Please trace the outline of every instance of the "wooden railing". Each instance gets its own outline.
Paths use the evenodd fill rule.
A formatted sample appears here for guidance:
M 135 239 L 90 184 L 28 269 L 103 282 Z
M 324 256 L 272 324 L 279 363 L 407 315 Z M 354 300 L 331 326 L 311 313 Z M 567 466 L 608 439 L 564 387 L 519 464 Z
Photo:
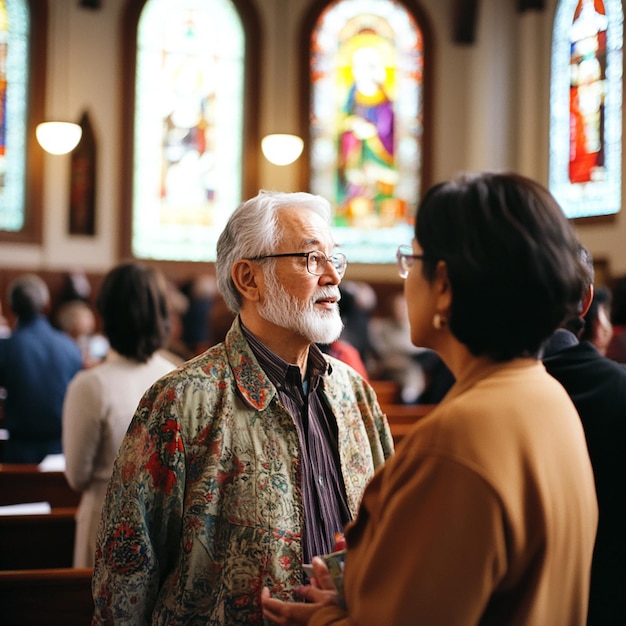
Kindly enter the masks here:
M 32 514 L 0 515 L 0 570 L 37 569 L 72 567 L 74 545 L 76 508 L 53 508 L 50 513 Z
M 70 488 L 63 471 L 42 471 L 38 465 L 22 464 L 0 464 L 0 505 L 7 505 L 34 502 L 49 502 L 51 507 L 74 507 L 78 505 L 80 498 L 80 493 L 74 491 Z
M 387 417 L 392 435 L 395 443 L 397 444 L 413 426 L 418 421 L 427 415 L 437 406 L 436 404 L 422 405 L 381 404 L 381 408 Z
M 45 624 L 52 626 L 89 626 L 94 608 L 91 590 L 92 569 L 55 568 L 51 569 L 0 571 L 0 622 L 4 626 L 37 626 Z
M 394 404 L 400 402 L 400 387 L 395 381 L 385 380 L 377 380 L 375 379 L 370 381 L 370 384 L 376 393 L 379 404 Z

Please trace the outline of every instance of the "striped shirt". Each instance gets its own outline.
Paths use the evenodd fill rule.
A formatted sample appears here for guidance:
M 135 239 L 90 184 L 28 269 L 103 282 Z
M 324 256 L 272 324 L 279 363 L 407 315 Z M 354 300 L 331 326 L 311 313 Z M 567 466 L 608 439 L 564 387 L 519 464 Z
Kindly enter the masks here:
M 292 417 L 297 429 L 302 450 L 302 487 L 304 514 L 303 559 L 310 563 L 313 556 L 327 554 L 333 550 L 335 533 L 343 532 L 345 524 L 351 519 L 343 480 L 340 468 L 336 419 L 325 402 L 321 374 L 332 372 L 320 349 L 314 344 L 310 346 L 306 380 L 303 384 L 299 367 L 289 364 L 267 348 L 242 324 L 242 331 L 261 367 L 277 389 L 279 398 Z

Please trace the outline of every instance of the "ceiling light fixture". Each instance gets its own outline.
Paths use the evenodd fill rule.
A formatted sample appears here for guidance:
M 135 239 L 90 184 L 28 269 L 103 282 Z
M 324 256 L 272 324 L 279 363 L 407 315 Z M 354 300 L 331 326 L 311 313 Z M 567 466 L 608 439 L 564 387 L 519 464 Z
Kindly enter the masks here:
M 304 142 L 301 137 L 291 134 L 271 134 L 266 136 L 262 140 L 261 145 L 263 153 L 267 160 L 276 165 L 282 166 L 291 164 L 299 158 L 303 150 Z
M 65 104 L 67 104 L 69 87 L 70 61 L 70 23 L 71 19 L 69 2 L 54 3 L 55 38 L 54 42 L 55 46 L 53 59 L 55 71 L 63 80 L 56 80 L 57 94 L 61 94 Z M 58 120 L 53 115 L 51 120 L 38 124 L 35 131 L 37 141 L 45 151 L 55 155 L 67 154 L 75 148 L 80 140 L 83 131 L 79 124 Z

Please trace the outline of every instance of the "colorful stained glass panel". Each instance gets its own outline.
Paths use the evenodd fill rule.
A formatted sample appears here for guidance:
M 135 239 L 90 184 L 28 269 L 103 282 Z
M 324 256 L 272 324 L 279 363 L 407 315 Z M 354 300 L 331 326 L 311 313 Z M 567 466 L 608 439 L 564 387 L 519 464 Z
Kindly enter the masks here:
M 24 0 L 0 0 L 0 230 L 15 232 L 23 228 L 25 216 L 25 183 L 29 50 L 30 17 L 28 6 Z
M 421 30 L 413 15 L 401 3 L 390 0 L 342 0 L 328 4 L 317 20 L 310 42 L 311 123 L 310 138 L 310 189 L 329 199 L 334 208 L 335 237 L 351 262 L 392 263 L 397 245 L 411 242 L 413 217 L 421 189 L 424 115 L 423 104 L 424 43 Z
M 230 214 L 241 202 L 244 65 L 244 33 L 239 15 L 232 2 L 223 0 L 208 3 L 201 0 L 149 0 L 144 7 L 138 26 L 136 89 L 132 251 L 135 257 L 170 260 L 215 261 L 215 244 Z
M 559 3 L 554 21 L 552 61 L 550 154 L 550 189 L 560 203 L 566 215 L 571 218 L 615 214 L 621 209 L 622 132 L 623 12 L 620 0 L 564 0 Z

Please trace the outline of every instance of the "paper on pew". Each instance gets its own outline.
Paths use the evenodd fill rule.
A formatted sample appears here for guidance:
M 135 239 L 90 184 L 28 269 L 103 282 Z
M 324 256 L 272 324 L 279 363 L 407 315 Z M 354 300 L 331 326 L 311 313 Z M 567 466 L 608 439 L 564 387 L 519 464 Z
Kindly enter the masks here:
M 47 514 L 51 513 L 51 506 L 49 502 L 34 502 L 30 503 L 26 503 L 0 506 L 0 515 L 13 515 L 36 514 Z
M 38 466 L 41 471 L 65 471 L 65 458 L 63 454 L 52 454 L 45 457 Z

